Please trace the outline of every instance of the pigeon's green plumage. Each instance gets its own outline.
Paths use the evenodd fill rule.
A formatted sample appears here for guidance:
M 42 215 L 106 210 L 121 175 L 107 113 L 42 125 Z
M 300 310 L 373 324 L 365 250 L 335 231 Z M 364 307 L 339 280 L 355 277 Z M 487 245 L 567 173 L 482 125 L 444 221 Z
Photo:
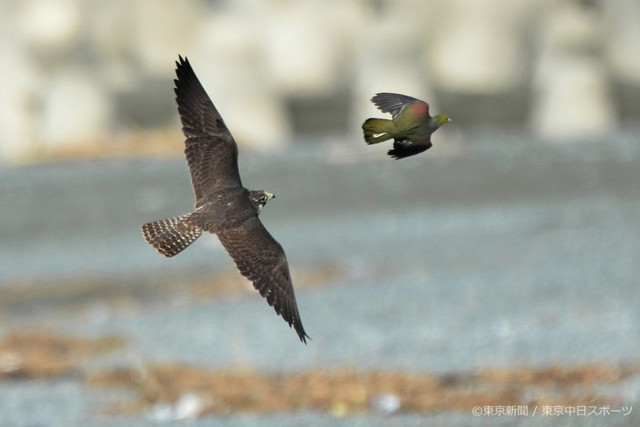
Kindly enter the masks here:
M 429 116 L 429 104 L 418 99 L 404 95 L 392 93 L 378 93 L 371 100 L 381 112 L 392 114 L 392 119 L 369 118 L 363 124 L 364 138 L 368 145 L 394 139 L 394 148 L 387 153 L 392 157 L 399 160 L 425 151 L 431 147 L 431 134 L 444 124 L 452 120 L 446 115 Z

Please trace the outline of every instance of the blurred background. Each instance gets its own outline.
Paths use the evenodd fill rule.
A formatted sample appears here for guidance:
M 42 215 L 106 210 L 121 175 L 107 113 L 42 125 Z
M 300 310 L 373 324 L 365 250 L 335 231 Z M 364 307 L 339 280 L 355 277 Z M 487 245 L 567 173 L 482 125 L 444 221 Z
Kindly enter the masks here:
M 640 393 L 640 263 L 640 3 L 634 0 L 448 0 L 271 0 L 163 1 L 0 0 L 0 67 L 4 76 L 0 106 L 0 413 L 10 425 L 150 424 L 183 420 L 234 425 L 425 425 L 638 424 Z M 240 145 L 240 167 L 245 187 L 271 191 L 277 195 L 260 217 L 288 254 L 303 322 L 312 339 L 306 347 L 239 274 L 215 237 L 206 235 L 175 259 L 164 259 L 142 240 L 140 224 L 191 211 L 193 200 L 173 91 L 177 54 L 186 55 Z M 385 156 L 390 144 L 366 146 L 359 127 L 366 117 L 383 117 L 369 101 L 376 92 L 399 92 L 429 101 L 432 113 L 446 113 L 454 119 L 433 136 L 434 148 L 419 156 L 396 162 Z

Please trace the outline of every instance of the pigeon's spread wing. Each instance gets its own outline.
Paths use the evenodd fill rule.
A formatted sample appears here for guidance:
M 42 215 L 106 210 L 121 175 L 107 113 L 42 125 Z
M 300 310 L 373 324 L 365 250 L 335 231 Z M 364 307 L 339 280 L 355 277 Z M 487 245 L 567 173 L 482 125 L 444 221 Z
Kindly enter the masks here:
M 382 113 L 391 113 L 394 118 L 398 115 L 401 109 L 405 106 L 418 102 L 422 102 L 426 104 L 426 102 L 420 100 L 409 96 L 393 93 L 377 93 L 371 100 Z M 427 105 L 427 116 L 428 114 L 428 103 Z
M 298 310 L 286 256 L 281 246 L 270 234 L 257 217 L 252 217 L 239 227 L 219 232 L 218 237 L 243 276 L 252 281 L 254 286 L 267 301 L 286 322 L 295 329 L 301 341 L 306 342 L 307 335 L 303 327 Z
M 219 113 L 210 99 L 194 72 L 189 62 L 186 58 L 179 57 L 176 70 L 175 91 L 179 114 L 183 125 L 182 129 L 185 136 L 185 152 L 190 171 L 196 198 L 196 206 L 211 192 L 217 188 L 241 186 L 241 181 L 238 169 L 238 152 L 237 145 Z

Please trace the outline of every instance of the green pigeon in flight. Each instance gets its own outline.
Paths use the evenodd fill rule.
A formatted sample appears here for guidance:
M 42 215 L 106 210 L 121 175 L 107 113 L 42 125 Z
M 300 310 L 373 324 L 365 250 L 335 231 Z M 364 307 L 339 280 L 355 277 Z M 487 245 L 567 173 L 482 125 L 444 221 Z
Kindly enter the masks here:
M 430 117 L 429 112 L 429 103 L 406 95 L 391 93 L 378 93 L 371 100 L 381 112 L 392 114 L 392 119 L 369 118 L 363 124 L 364 138 L 367 144 L 376 144 L 390 139 L 394 140 L 393 149 L 388 151 L 388 155 L 396 159 L 412 156 L 427 150 L 432 146 L 431 135 L 444 124 L 451 121 L 448 115 L 443 114 Z

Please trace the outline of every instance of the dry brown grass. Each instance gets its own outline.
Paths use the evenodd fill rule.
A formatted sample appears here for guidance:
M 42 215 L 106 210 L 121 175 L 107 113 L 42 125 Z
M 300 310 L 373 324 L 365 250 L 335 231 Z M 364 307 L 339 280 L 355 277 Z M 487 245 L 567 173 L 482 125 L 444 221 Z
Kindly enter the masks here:
M 78 373 L 78 366 L 83 359 L 103 354 L 123 346 L 125 341 L 115 336 L 111 336 L 95 339 L 89 339 L 45 332 L 14 332 L 5 336 L 0 343 L 0 379 L 11 378 L 52 378 L 70 375 Z
M 509 368 L 496 367 L 480 369 L 473 372 L 442 375 L 392 371 L 364 372 L 349 368 L 281 374 L 256 372 L 244 370 L 210 370 L 202 367 L 173 364 L 128 367 L 86 374 L 82 368 L 83 360 L 123 347 L 124 339 L 113 336 L 93 339 L 43 332 L 18 331 L 6 335 L 0 343 L 0 379 L 55 379 L 61 377 L 76 376 L 90 387 L 126 389 L 135 392 L 137 398 L 115 404 L 110 411 L 133 414 L 148 411 L 161 405 L 174 405 L 185 396 L 196 396 L 200 405 L 194 415 L 246 412 L 270 413 L 309 410 L 323 411 L 338 416 L 382 410 L 376 402 L 382 396 L 393 396 L 400 404 L 399 411 L 420 413 L 460 411 L 468 413 L 475 406 L 605 405 L 626 403 L 607 391 L 630 377 L 640 375 L 640 364 L 625 365 L 597 363 L 575 367 L 560 365 L 545 367 L 524 366 Z
M 213 371 L 196 367 L 173 364 L 150 366 L 137 370 L 126 368 L 92 375 L 87 381 L 93 387 L 122 387 L 135 390 L 140 398 L 136 401 L 117 405 L 111 409 L 120 412 L 136 412 L 149 410 L 153 405 L 174 403 L 187 394 L 198 396 L 203 403 L 200 414 L 224 414 L 236 412 L 282 412 L 308 410 L 325 411 L 339 416 L 375 410 L 374 402 L 378 396 L 392 395 L 399 399 L 401 411 L 423 413 L 445 411 L 469 412 L 474 406 L 553 405 L 601 405 L 611 403 L 611 398 L 597 393 L 596 386 L 604 384 L 614 384 L 640 371 L 637 367 L 619 367 L 603 364 L 594 364 L 578 367 L 555 366 L 541 369 L 528 366 L 509 369 L 499 368 L 484 369 L 469 374 L 440 376 L 423 373 L 393 372 L 361 372 L 351 369 L 332 371 L 316 370 L 309 372 L 282 375 L 243 371 Z

